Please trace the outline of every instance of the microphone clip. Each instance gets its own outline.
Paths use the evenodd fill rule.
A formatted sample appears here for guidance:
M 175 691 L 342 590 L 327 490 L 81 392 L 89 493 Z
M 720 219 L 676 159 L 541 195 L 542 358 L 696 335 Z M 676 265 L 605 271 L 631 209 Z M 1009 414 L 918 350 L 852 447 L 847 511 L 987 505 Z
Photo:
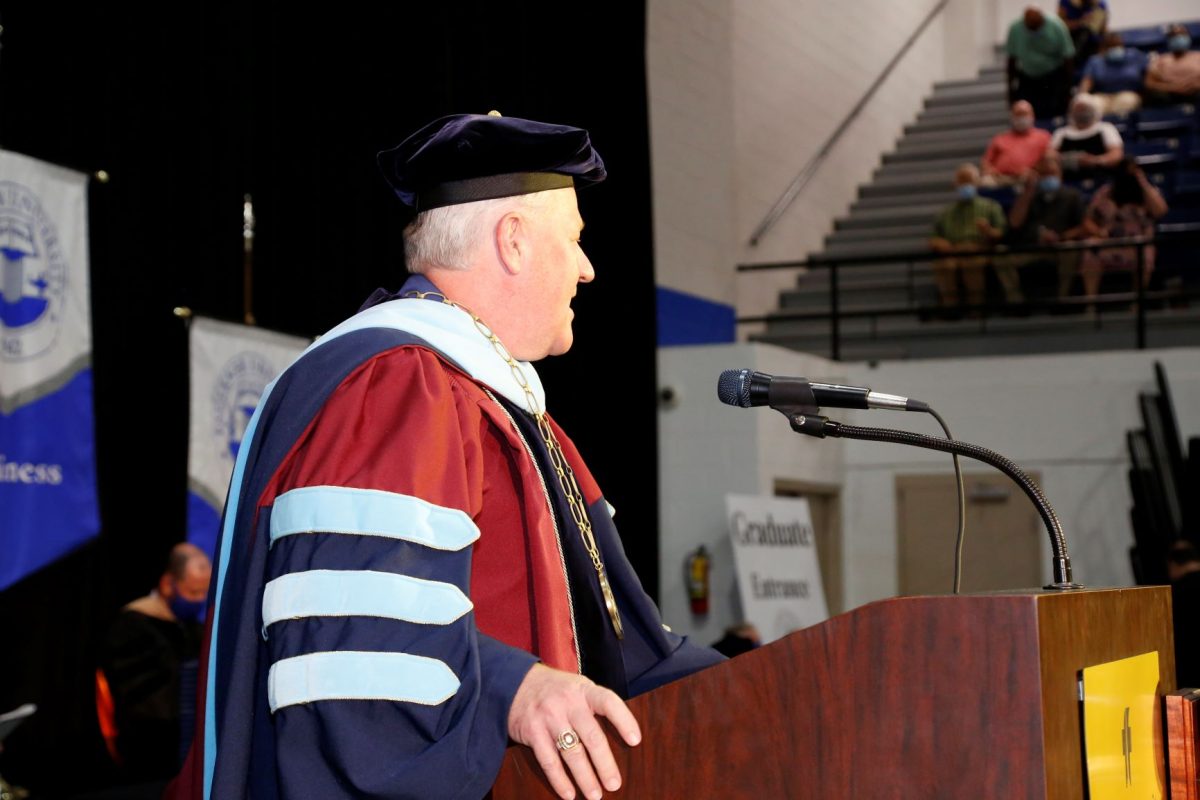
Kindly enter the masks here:
M 829 436 L 838 437 L 840 432 L 840 423 L 830 420 L 826 417 L 816 413 L 819 409 L 813 408 L 797 413 L 791 413 L 783 412 L 788 419 L 791 427 L 795 432 L 823 439 Z

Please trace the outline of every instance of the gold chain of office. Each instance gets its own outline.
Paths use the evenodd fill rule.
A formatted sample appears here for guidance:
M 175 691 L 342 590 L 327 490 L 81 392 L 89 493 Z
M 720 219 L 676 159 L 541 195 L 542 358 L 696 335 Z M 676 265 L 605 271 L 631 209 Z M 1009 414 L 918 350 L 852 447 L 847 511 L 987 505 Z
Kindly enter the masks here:
M 550 459 L 568 503 L 573 519 L 577 526 L 583 543 L 596 571 L 603 599 L 617 637 L 623 639 L 623 629 L 616 603 L 594 535 L 593 530 L 578 483 L 545 413 L 541 408 L 526 376 L 519 363 L 513 358 L 499 338 L 478 315 L 465 306 L 439 292 L 411 291 L 404 294 L 403 298 L 434 299 L 462 311 L 471 317 L 477 330 L 492 344 L 494 350 L 509 367 L 515 380 L 524 392 L 529 411 L 535 418 L 540 433 L 550 455 Z

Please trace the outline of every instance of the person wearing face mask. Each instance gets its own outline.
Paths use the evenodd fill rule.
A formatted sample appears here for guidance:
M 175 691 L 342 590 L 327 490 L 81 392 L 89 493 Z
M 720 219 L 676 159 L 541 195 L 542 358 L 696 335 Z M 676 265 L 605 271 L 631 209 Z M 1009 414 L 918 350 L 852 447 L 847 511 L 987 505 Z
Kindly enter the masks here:
M 1027 100 L 1042 114 L 1051 117 L 1061 115 L 1066 106 L 1071 83 L 1075 47 L 1066 25 L 1058 16 L 1048 16 L 1036 7 L 1029 6 L 1021 18 L 1013 22 L 1009 29 L 1006 41 L 1009 104 L 1019 100 Z
M 963 164 L 956 171 L 954 181 L 957 199 L 943 210 L 934 224 L 934 234 L 929 243 L 932 250 L 947 256 L 933 262 L 934 276 L 942 306 L 948 308 L 956 307 L 960 303 L 959 275 L 966 290 L 967 301 L 972 307 L 984 303 L 986 256 L 981 255 L 1003 237 L 1005 226 L 1003 210 L 996 201 L 978 196 L 979 170 L 972 164 Z M 1012 285 L 1001 276 L 1002 284 L 1010 301 L 1019 300 L 1019 286 Z
M 1133 159 L 1124 159 L 1112 181 L 1096 191 L 1087 209 L 1086 220 L 1090 230 L 1089 241 L 1129 237 L 1153 236 L 1155 232 L 1155 221 L 1167 213 L 1168 206 L 1160 192 L 1148 179 Z M 1104 271 L 1135 271 L 1138 263 L 1136 247 L 1119 247 L 1084 252 L 1080 266 L 1085 295 L 1090 298 L 1097 296 Z M 1146 286 L 1154 269 L 1156 252 L 1154 246 L 1147 246 L 1143 255 L 1141 281 Z
M 1085 238 L 1090 232 L 1084 221 L 1084 203 L 1077 189 L 1062 184 L 1062 173 L 1058 155 L 1054 150 L 1048 150 L 1035 168 L 1026 175 L 1024 187 L 1010 211 L 1008 244 L 1017 247 L 1045 246 Z M 1066 297 L 1079 264 L 1079 251 L 1071 250 L 1058 253 L 1015 253 L 997 261 L 1014 273 L 1031 267 L 1054 266 L 1057 273 L 1057 293 L 1059 297 Z
M 1104 38 L 1100 53 L 1088 59 L 1079 87 L 1081 93 L 1091 94 L 1099 101 L 1101 114 L 1124 114 L 1140 108 L 1142 101 L 1140 93 L 1144 81 L 1148 60 L 1142 51 L 1135 49 L 1125 49 L 1119 33 L 1109 33 Z
M 1186 27 L 1176 24 L 1168 28 L 1167 53 L 1155 55 L 1146 72 L 1145 83 L 1148 99 L 1158 104 L 1168 104 L 1195 101 L 1200 94 L 1200 51 L 1192 50 L 1192 40 Z
M 128 785 L 161 781 L 163 787 L 179 768 L 180 758 L 181 674 L 184 663 L 198 659 L 212 566 L 205 553 L 193 545 L 181 542 L 172 548 L 166 566 L 152 592 L 127 604 L 112 624 L 103 644 L 100 667 L 112 697 L 119 779 Z
M 1011 128 L 995 135 L 990 142 L 981 161 L 982 185 L 988 186 L 1007 185 L 1019 182 L 1023 177 L 1041 158 L 1050 142 L 1050 133 L 1034 126 L 1035 108 L 1027 101 L 1021 100 L 1013 104 L 1011 110 Z
M 1068 124 L 1056 130 L 1051 139 L 1051 148 L 1060 154 L 1064 177 L 1069 180 L 1079 181 L 1107 177 L 1124 156 L 1123 139 L 1113 124 L 1100 119 L 1101 104 L 1093 95 L 1080 93 L 1071 102 Z

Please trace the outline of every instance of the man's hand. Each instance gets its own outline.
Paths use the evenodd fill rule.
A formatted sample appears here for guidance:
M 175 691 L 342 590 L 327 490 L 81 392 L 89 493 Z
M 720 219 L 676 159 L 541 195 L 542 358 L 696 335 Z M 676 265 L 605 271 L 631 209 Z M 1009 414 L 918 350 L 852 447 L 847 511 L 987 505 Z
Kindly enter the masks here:
M 621 699 L 614 693 L 579 675 L 535 664 L 527 674 L 513 699 L 508 718 L 508 733 L 513 740 L 531 747 L 550 784 L 564 800 L 571 800 L 576 796 L 572 778 L 588 799 L 602 797 L 601 784 L 611 792 L 620 788 L 621 778 L 604 732 L 596 718 L 597 713 L 610 721 L 628 745 L 635 746 L 642 740 L 638 723 Z M 557 745 L 558 736 L 573 730 L 580 742 L 570 749 L 560 750 Z M 564 760 L 571 773 L 569 778 L 563 767 Z

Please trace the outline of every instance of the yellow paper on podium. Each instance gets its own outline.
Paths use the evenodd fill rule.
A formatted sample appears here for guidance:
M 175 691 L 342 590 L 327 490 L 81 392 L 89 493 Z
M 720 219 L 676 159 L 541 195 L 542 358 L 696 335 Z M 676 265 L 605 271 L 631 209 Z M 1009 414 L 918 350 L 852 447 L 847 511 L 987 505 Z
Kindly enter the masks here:
M 1083 669 L 1084 734 L 1089 796 L 1092 800 L 1160 800 L 1164 797 L 1163 778 L 1159 768 L 1157 754 L 1162 748 L 1155 743 L 1156 706 L 1158 701 L 1159 663 L 1158 652 L 1144 654 Z

